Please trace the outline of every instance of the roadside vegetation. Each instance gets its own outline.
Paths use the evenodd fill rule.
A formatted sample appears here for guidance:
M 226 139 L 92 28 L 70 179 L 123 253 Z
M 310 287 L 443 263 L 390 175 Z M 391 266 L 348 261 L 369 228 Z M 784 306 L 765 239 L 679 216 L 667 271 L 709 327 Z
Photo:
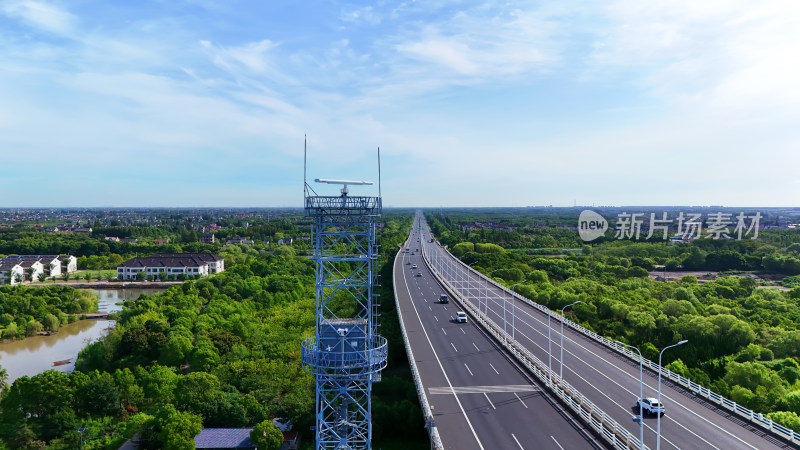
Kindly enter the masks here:
M 519 226 L 513 230 L 495 229 L 465 230 L 459 223 L 476 221 L 475 215 L 455 212 L 443 217 L 439 214 L 427 214 L 426 218 L 438 239 L 465 263 L 507 285 L 524 282 L 515 288 L 519 293 L 555 311 L 575 301 L 582 301 L 567 311 L 569 318 L 600 334 L 638 347 L 646 358 L 657 361 L 659 350 L 684 338 L 690 342 L 664 355 L 666 367 L 780 423 L 800 432 L 800 284 L 797 276 L 782 277 L 800 273 L 800 230 L 767 230 L 760 233 L 757 240 L 721 240 L 699 239 L 690 243 L 671 245 L 662 241 L 652 243 L 610 239 L 584 246 L 576 231 L 567 228 L 577 223 L 577 215 L 556 220 L 549 216 L 545 222 L 521 213 L 515 216 L 504 214 L 478 219 Z M 715 279 L 701 282 L 691 274 L 670 282 L 657 281 L 648 275 L 659 265 L 658 273 L 687 269 L 712 272 L 727 271 Z M 788 290 L 764 289 L 756 279 L 731 273 L 747 274 L 780 279 Z

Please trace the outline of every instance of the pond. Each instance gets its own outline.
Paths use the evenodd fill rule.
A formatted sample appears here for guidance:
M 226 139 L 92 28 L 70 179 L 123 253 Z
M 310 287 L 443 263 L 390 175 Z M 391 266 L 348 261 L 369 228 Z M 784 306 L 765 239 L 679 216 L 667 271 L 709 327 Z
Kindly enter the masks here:
M 104 319 L 102 320 L 81 320 L 61 326 L 56 334 L 49 336 L 34 336 L 21 340 L 0 344 L 0 366 L 7 370 L 9 386 L 16 379 L 25 375 L 32 376 L 49 369 L 55 369 L 67 373 L 74 369 L 78 353 L 88 344 L 107 334 L 115 326 L 116 321 Z M 105 313 L 115 312 L 122 309 L 118 302 L 137 299 L 142 294 L 150 295 L 164 291 L 162 289 L 96 289 L 95 292 L 99 295 L 98 312 Z

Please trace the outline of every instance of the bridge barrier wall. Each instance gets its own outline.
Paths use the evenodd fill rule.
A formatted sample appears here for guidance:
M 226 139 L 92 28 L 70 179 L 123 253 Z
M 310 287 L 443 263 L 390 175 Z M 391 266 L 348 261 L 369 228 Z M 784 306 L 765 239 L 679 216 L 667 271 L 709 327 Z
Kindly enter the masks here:
M 393 281 L 393 289 L 397 312 L 400 323 L 400 327 L 414 382 L 425 419 L 431 442 L 431 446 L 432 450 L 444 450 L 440 435 L 436 426 L 433 416 L 416 364 L 412 349 L 405 329 L 401 310 L 397 293 L 397 286 Z M 393 265 L 393 275 L 395 272 L 400 256 L 400 252 L 397 252 Z M 405 245 L 408 246 L 408 240 Z
M 660 372 L 666 378 L 714 404 L 737 415 L 742 418 L 767 430 L 775 435 L 795 444 L 800 444 L 800 433 L 771 420 L 760 413 L 753 411 L 706 388 L 668 369 L 662 367 L 646 358 L 642 358 L 642 364 L 656 373 Z M 470 267 L 454 256 L 447 250 L 442 248 L 451 258 L 471 272 L 517 299 L 542 312 L 550 315 L 553 321 L 563 321 L 565 326 L 609 347 L 639 363 L 639 354 L 605 337 L 585 328 L 578 324 L 552 311 L 548 308 L 520 295 Z
M 510 337 L 502 328 L 484 314 L 470 302 L 461 297 L 457 289 L 438 272 L 428 259 L 423 247 L 423 256 L 428 266 L 452 297 L 462 305 L 474 319 L 478 321 L 496 340 L 508 350 L 511 355 L 539 379 L 579 417 L 615 448 L 620 449 L 640 449 L 640 439 L 619 424 L 610 416 L 604 412 L 586 397 L 568 383 L 560 379 L 555 371 L 550 371 L 546 363 L 540 360 L 528 350 Z

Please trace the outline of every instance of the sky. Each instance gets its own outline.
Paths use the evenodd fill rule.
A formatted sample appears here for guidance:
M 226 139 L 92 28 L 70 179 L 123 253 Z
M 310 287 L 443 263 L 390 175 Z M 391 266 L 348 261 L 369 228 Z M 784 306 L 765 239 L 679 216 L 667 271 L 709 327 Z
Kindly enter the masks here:
M 437 0 L 393 2 L 186 0 L 115 2 L 91 0 L 0 0 L 0 207 L 185 206 L 302 206 L 305 142 L 307 146 L 307 178 L 319 195 L 337 195 L 337 186 L 314 184 L 315 177 L 379 181 L 377 148 L 381 156 L 380 190 L 385 207 L 638 205 L 800 206 L 800 2 L 769 0 L 444 1 Z M 378 195 L 375 185 L 350 187 L 351 195 Z

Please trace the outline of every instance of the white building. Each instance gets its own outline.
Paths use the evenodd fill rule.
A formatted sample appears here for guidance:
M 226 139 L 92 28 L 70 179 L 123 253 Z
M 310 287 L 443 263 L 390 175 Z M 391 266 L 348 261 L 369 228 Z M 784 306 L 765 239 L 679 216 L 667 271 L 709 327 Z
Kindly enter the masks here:
M 19 264 L 8 262 L 4 262 L 0 260 L 0 284 L 10 284 L 12 285 L 17 284 L 18 280 L 21 280 L 24 275 L 24 269 Z
M 144 272 L 145 276 L 158 276 L 162 273 L 168 275 L 195 275 L 204 276 L 224 271 L 224 258 L 208 253 L 177 253 L 175 254 L 158 254 L 147 257 L 137 257 L 123 263 L 117 267 L 117 278 L 123 280 L 135 280 L 139 272 Z
M 30 281 L 38 280 L 40 274 L 47 276 L 57 276 L 63 273 L 71 273 L 77 271 L 77 260 L 74 256 L 68 255 L 10 255 L 0 260 L 0 266 L 5 267 L 6 271 L 17 266 L 21 267 L 20 278 Z M 8 275 L 1 275 L 4 271 L 0 269 L 0 276 Z M 11 280 L 16 283 L 16 278 Z

